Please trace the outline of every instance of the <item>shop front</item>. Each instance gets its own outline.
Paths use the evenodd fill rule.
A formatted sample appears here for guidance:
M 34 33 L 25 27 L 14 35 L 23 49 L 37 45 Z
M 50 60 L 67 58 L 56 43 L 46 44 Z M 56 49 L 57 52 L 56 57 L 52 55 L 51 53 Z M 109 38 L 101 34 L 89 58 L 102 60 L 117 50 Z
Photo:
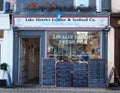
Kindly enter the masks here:
M 14 75 L 14 83 L 17 84 L 36 84 L 44 86 L 48 85 L 50 86 L 52 85 L 60 87 L 60 86 L 65 87 L 105 87 L 107 83 L 107 34 L 108 30 L 104 29 L 109 26 L 109 16 L 107 15 L 103 16 L 103 15 L 90 16 L 70 15 L 65 15 L 58 19 L 54 15 L 46 16 L 38 15 L 40 16 L 13 15 L 13 19 L 14 25 L 13 27 L 14 31 L 14 69 L 13 67 Z M 15 77 L 18 76 L 17 78 Z

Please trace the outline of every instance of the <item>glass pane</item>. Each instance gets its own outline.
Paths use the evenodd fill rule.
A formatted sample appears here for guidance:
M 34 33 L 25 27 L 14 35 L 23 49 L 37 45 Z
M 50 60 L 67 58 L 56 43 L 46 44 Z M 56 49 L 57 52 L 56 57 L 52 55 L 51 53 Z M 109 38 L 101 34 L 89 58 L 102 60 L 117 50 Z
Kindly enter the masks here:
M 75 5 L 77 6 L 79 6 L 84 7 L 82 6 L 87 7 L 89 6 L 89 0 L 75 0 Z
M 96 0 L 89 0 L 89 7 L 94 8 L 96 8 Z
M 89 57 L 91 59 L 96 59 L 100 58 L 100 33 L 98 32 L 48 32 L 48 45 L 47 56 L 50 58 L 57 58 L 59 60 L 64 60 L 64 58 L 71 59 L 69 60 L 76 61 L 80 61 L 78 60 L 85 61 L 83 60 L 87 61 Z M 87 54 L 88 55 L 86 59 L 81 58 L 81 54 L 82 56 L 83 54 Z
M 96 10 L 96 0 L 74 0 L 74 6 L 81 10 L 83 9 L 84 11 L 84 9 L 87 10 Z
M 3 38 L 4 34 L 3 36 L 4 32 L 0 30 L 0 38 Z
M 0 0 L 0 11 L 3 11 L 3 0 Z

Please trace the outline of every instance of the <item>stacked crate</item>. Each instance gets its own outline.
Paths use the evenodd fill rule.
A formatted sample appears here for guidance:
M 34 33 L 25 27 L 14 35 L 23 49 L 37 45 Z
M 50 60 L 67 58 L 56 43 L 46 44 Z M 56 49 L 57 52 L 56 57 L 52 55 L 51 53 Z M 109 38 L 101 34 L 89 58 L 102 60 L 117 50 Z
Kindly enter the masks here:
M 74 81 L 72 83 L 73 87 L 87 87 L 88 85 L 88 64 L 86 63 L 73 63 L 72 70 L 73 68 L 72 80 Z
M 56 66 L 56 85 L 59 87 L 70 87 L 71 85 L 71 63 L 66 61 L 67 62 L 58 62 Z

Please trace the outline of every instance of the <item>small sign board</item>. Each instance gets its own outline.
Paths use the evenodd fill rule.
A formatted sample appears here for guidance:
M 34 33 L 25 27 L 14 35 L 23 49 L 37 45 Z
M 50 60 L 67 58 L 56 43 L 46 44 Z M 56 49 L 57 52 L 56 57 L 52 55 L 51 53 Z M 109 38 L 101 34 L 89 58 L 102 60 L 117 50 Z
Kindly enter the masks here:
M 55 70 L 55 61 L 57 60 L 50 58 L 46 58 L 44 59 L 43 60 L 43 81 L 42 85 L 55 85 L 55 78 L 56 80 L 55 75 L 56 71 Z
M 117 69 L 114 67 L 113 66 L 108 77 L 108 81 L 107 86 L 109 86 L 111 80 L 113 75 L 114 75 L 115 72 L 116 74 L 116 76 L 120 84 L 120 79 Z
M 108 77 L 108 86 L 110 82 L 114 73 L 114 68 L 113 66 Z
M 106 87 L 106 82 L 107 84 L 106 80 L 107 82 L 106 77 L 106 64 L 107 64 L 106 60 L 102 59 L 89 59 L 88 64 L 88 86 L 91 87 Z
M 63 62 L 58 62 L 56 65 L 56 86 L 61 87 L 71 87 L 71 77 L 72 79 L 71 74 L 71 63 L 67 61 Z
M 82 63 L 73 63 L 72 66 L 73 73 L 72 76 L 72 83 L 73 87 L 88 87 L 88 64 L 84 62 L 85 63 L 80 62 Z

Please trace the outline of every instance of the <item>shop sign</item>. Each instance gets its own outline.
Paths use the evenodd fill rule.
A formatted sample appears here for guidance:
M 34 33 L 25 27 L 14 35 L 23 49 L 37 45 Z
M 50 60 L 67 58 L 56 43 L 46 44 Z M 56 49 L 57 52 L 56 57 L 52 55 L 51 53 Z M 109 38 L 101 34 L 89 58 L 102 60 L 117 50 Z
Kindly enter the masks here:
M 103 17 L 62 17 L 57 21 L 56 22 L 56 17 L 14 17 L 14 26 L 23 27 L 32 27 L 47 28 L 51 28 L 49 27 L 53 28 L 56 27 L 54 28 L 58 27 L 62 28 L 63 27 L 67 27 L 71 28 L 69 27 L 74 28 L 74 27 L 77 28 L 75 27 L 80 28 L 104 28 L 104 27 L 109 25 L 109 21 L 107 16 L 105 17 L 101 16 Z
M 87 32 L 83 32 L 85 33 L 75 34 L 77 35 L 71 34 L 72 35 L 66 34 L 62 35 L 64 34 L 54 34 L 52 35 L 52 39 L 59 41 L 60 44 L 75 44 L 76 42 L 82 44 L 87 44 L 87 40 L 91 37 L 93 37 L 89 35 L 88 37 Z

